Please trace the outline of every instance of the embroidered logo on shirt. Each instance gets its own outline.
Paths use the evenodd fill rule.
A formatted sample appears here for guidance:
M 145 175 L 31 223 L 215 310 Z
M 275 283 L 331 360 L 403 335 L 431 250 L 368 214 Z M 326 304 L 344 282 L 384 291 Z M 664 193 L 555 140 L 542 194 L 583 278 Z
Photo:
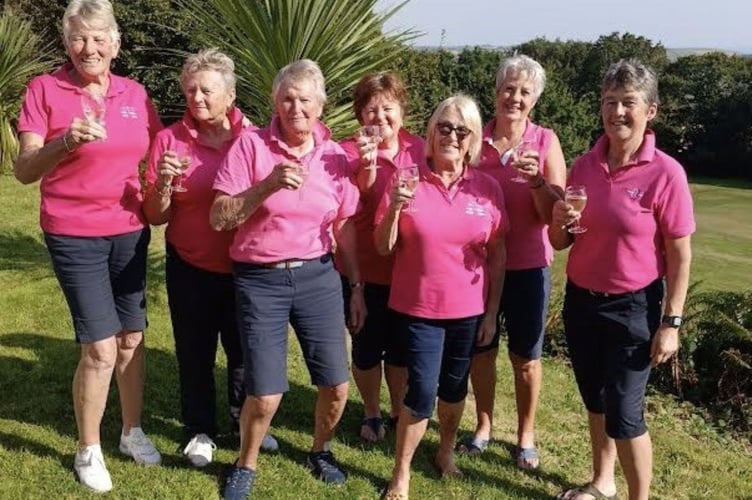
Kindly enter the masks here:
M 488 213 L 485 207 L 479 203 L 471 199 L 468 203 L 464 212 L 468 215 L 480 216 L 484 216 Z
M 631 199 L 635 201 L 639 201 L 643 196 L 644 194 L 645 193 L 638 188 L 626 188 L 625 190 L 627 194 L 630 198 Z
M 136 119 L 138 118 L 135 107 L 129 106 L 124 105 L 120 107 L 120 113 L 121 117 L 125 118 Z

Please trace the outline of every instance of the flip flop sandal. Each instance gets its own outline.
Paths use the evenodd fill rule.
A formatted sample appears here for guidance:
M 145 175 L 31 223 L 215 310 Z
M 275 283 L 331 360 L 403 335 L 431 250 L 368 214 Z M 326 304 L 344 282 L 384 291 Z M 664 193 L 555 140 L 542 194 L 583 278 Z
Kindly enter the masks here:
M 408 500 L 408 494 L 406 493 L 399 492 L 396 490 L 391 490 L 387 488 L 384 491 L 381 496 L 381 500 Z
M 522 470 L 536 470 L 539 466 L 539 452 L 536 447 L 522 448 L 516 446 L 513 450 L 513 458 L 515 459 L 517 467 Z M 534 460 L 538 461 L 535 465 L 530 464 L 529 462 Z
M 361 426 L 360 435 L 361 439 L 367 442 L 376 442 L 380 441 L 384 439 L 384 435 L 385 429 L 383 423 L 383 419 L 380 417 L 370 417 L 362 419 Z M 370 439 L 364 436 L 363 431 L 364 426 L 371 430 L 376 439 Z
M 618 500 L 617 494 L 610 496 L 604 494 L 591 483 L 581 486 L 569 489 L 559 494 L 554 498 L 557 500 L 567 500 L 572 498 L 577 495 L 589 495 L 593 497 L 597 500 Z
M 490 441 L 489 439 L 480 439 L 473 436 L 469 436 L 461 442 L 457 447 L 457 452 L 462 455 L 473 456 L 479 455 L 486 451 L 489 445 Z

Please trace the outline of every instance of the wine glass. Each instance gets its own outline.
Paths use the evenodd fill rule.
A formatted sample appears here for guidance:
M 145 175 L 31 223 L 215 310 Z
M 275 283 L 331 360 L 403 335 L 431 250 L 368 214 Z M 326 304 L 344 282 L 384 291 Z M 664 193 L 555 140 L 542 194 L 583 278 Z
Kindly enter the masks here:
M 581 185 L 569 185 L 565 191 L 565 202 L 573 207 L 575 211 L 581 214 L 587 203 L 587 195 L 585 186 Z M 580 220 L 578 217 L 568 228 L 568 232 L 574 234 L 580 234 L 586 232 L 588 229 L 580 225 Z
M 367 125 L 360 128 L 359 135 L 364 138 L 365 138 L 368 143 L 373 145 L 373 150 L 368 153 L 369 165 L 366 169 L 369 170 L 374 170 L 378 168 L 377 163 L 378 144 L 381 142 L 381 138 L 380 127 L 377 125 Z
M 522 162 L 524 155 L 530 152 L 534 152 L 534 141 L 530 140 L 523 140 L 512 149 L 512 166 L 517 169 L 517 175 L 511 179 L 512 182 L 521 183 L 528 183 L 528 178 L 519 169 L 523 164 Z
M 175 144 L 174 148 L 176 156 L 181 165 L 181 173 L 173 178 L 172 189 L 175 192 L 186 192 L 187 190 L 183 183 L 185 173 L 189 167 L 192 161 L 192 157 L 189 145 L 185 144 Z
M 301 184 L 298 188 L 298 193 L 299 199 L 303 200 L 303 186 L 305 185 L 309 172 L 308 167 L 302 161 L 298 160 L 295 162 L 297 166 L 295 173 L 300 176 L 302 180 Z
M 400 168 L 398 172 L 399 182 L 409 189 L 414 195 L 419 181 L 419 169 L 417 165 Z M 404 204 L 403 211 L 408 212 L 416 212 L 417 210 L 414 205 L 414 199 Z
M 105 123 L 106 105 L 104 96 L 98 92 L 85 91 L 81 95 L 81 102 L 82 110 L 86 119 L 89 121 L 97 123 L 103 127 L 105 127 Z

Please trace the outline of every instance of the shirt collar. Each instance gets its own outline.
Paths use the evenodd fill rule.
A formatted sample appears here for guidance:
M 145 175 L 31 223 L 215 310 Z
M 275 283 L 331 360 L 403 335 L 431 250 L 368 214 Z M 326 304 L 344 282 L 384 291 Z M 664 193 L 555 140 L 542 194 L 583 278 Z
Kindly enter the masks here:
M 68 62 L 63 65 L 53 72 L 52 75 L 58 87 L 68 90 L 72 90 L 79 94 L 83 93 L 83 89 L 71 78 L 70 71 L 76 71 L 72 63 Z M 106 97 L 120 94 L 127 89 L 126 79 L 109 72 L 109 85 Z

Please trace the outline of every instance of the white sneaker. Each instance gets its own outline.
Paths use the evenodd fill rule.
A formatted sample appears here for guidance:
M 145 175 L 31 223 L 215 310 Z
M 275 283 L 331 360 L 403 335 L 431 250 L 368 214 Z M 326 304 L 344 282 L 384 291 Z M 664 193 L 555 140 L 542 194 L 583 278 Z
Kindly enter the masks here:
M 199 467 L 203 467 L 212 462 L 213 452 L 217 447 L 210 437 L 202 433 L 194 436 L 188 443 L 184 449 L 183 452 L 194 466 Z
M 261 445 L 261 449 L 268 452 L 275 452 L 279 450 L 279 445 L 276 439 L 270 434 L 266 434 L 263 439 Z
M 110 475 L 105 465 L 100 445 L 89 445 L 84 449 L 77 452 L 74 461 L 74 469 L 78 477 L 81 484 L 96 492 L 106 492 L 112 490 L 112 483 Z
M 138 463 L 146 465 L 157 465 L 161 463 L 161 456 L 152 443 L 145 435 L 140 427 L 132 427 L 128 436 L 121 434 L 119 448 L 122 453 L 133 458 Z

